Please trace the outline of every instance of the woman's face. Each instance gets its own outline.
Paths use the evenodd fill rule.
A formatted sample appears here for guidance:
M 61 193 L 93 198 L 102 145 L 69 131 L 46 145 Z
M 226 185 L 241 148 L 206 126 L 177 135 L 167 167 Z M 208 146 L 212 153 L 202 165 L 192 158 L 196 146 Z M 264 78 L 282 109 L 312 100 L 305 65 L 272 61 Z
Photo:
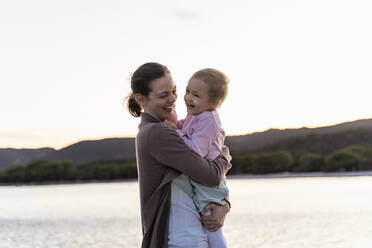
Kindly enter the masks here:
M 148 113 L 152 115 L 162 121 L 164 121 L 167 119 L 171 119 L 175 106 L 175 104 L 177 97 L 176 90 L 176 86 L 170 74 L 166 73 L 163 77 L 153 80 L 150 84 L 151 91 L 147 97 L 143 97 L 143 101 L 142 105 L 144 112 Z

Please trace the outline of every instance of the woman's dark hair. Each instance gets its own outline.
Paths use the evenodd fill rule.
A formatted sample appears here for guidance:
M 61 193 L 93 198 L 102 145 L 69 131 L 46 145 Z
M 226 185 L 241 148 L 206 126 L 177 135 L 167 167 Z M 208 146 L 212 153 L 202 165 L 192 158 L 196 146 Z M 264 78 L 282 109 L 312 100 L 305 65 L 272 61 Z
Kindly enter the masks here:
M 142 65 L 132 74 L 131 79 L 131 88 L 132 92 L 126 98 L 127 102 L 127 106 L 129 113 L 135 117 L 140 117 L 142 109 L 135 99 L 135 94 L 139 93 L 140 94 L 146 97 L 151 92 L 150 83 L 154 80 L 163 77 L 166 73 L 170 73 L 167 67 L 161 64 L 153 62 L 149 62 Z

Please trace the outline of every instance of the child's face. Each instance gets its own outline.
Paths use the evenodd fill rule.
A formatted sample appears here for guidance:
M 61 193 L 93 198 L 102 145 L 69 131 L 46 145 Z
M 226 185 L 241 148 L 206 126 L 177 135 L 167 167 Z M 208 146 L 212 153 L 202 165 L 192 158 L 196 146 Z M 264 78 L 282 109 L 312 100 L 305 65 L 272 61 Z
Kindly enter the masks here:
M 197 78 L 191 78 L 188 83 L 184 97 L 185 102 L 187 109 L 188 114 L 195 115 L 197 115 L 205 111 L 211 111 L 215 109 L 215 107 L 210 101 L 208 94 L 208 85 L 201 80 Z

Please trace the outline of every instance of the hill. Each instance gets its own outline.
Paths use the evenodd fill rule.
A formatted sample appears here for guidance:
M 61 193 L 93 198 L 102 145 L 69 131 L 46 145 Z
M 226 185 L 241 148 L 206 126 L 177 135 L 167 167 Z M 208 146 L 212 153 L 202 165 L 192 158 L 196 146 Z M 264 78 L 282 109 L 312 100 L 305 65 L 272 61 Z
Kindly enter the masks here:
M 255 152 L 263 152 L 283 150 L 291 152 L 306 151 L 326 154 L 353 144 L 372 145 L 372 119 L 363 119 L 330 126 L 315 128 L 283 129 L 270 129 L 266 131 L 237 136 L 228 136 L 226 139 L 226 144 L 230 149 L 232 155 L 245 154 Z M 77 165 L 84 164 L 96 161 L 121 160 L 129 160 L 133 161 L 135 158 L 135 142 L 134 138 L 108 138 L 108 139 L 84 141 L 79 142 L 59 150 L 50 148 L 32 149 L 14 149 L 12 148 L 0 149 L 0 170 L 16 165 L 24 165 L 36 159 L 45 159 L 53 161 L 68 161 Z
M 95 161 L 118 160 L 135 160 L 135 138 L 109 138 L 109 139 L 82 141 L 69 146 L 60 150 L 54 151 L 47 154 L 47 155 L 42 158 L 53 161 L 69 161 L 73 163 L 78 165 L 87 163 Z
M 134 138 L 107 138 L 109 139 L 82 141 L 59 150 L 49 148 L 33 149 L 14 149 L 12 148 L 0 149 L 0 170 L 3 169 L 8 168 L 14 165 L 24 165 L 34 160 L 43 159 L 54 161 L 68 161 L 78 165 L 96 161 L 119 160 L 135 160 L 135 142 Z
M 346 138 L 345 142 L 340 141 L 339 144 L 350 142 L 346 145 L 358 144 L 361 142 L 365 144 L 363 133 L 368 134 L 372 128 L 372 119 L 363 119 L 350 122 L 347 122 L 335 125 L 315 128 L 307 128 L 305 127 L 297 129 L 272 129 L 262 132 L 258 132 L 246 135 L 235 136 L 231 136 L 226 139 L 226 144 L 230 149 L 233 154 L 241 154 L 260 151 L 273 151 L 282 149 L 292 151 L 284 144 L 288 142 L 291 143 L 295 140 L 301 139 L 306 140 L 311 137 L 315 136 L 319 138 L 318 142 L 322 142 L 322 137 L 328 137 L 335 135 L 340 139 Z M 361 130 L 361 135 L 358 140 L 356 139 L 350 139 L 350 132 L 355 131 L 356 130 Z M 335 145 L 333 146 L 342 148 L 342 147 Z M 326 152 L 330 152 L 328 148 Z M 318 152 L 323 154 L 323 152 L 318 151 Z
M 51 148 L 29 149 L 21 149 L 7 148 L 3 148 L 5 149 L 0 149 L 0 170 L 3 169 L 10 167 L 13 165 L 24 165 L 32 161 L 46 156 L 52 152 L 56 151 L 57 150 Z

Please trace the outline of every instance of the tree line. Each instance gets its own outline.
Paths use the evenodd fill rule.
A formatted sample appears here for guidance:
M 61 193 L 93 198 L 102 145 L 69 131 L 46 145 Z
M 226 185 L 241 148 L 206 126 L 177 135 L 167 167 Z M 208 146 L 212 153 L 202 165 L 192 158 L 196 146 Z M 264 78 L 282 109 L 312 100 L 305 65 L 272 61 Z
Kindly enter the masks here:
M 59 162 L 44 160 L 36 160 L 25 166 L 14 166 L 0 172 L 0 183 L 6 184 L 13 183 L 34 183 L 57 182 L 89 181 L 102 180 L 111 180 L 133 178 L 137 178 L 137 170 L 135 162 L 98 162 L 77 166 L 69 162 Z
M 232 163 L 233 167 L 227 174 L 263 174 L 285 172 L 316 172 L 321 171 L 325 172 L 344 171 L 361 171 L 372 170 L 372 146 L 353 145 L 346 148 L 337 150 L 327 155 L 323 155 L 316 153 L 303 151 L 292 153 L 285 151 L 264 152 L 260 153 L 253 153 L 245 155 L 233 155 Z M 113 180 L 120 179 L 137 178 L 137 172 L 136 163 L 132 161 L 120 162 L 96 162 L 77 166 L 68 162 L 58 162 L 43 160 L 38 160 L 32 162 L 25 166 L 14 166 L 0 172 L 0 183 L 7 184 L 13 184 L 53 182 L 104 180 Z
M 340 149 L 324 156 L 318 153 L 302 151 L 292 153 L 285 151 L 264 152 L 255 154 L 241 155 L 233 156 L 232 163 L 233 167 L 229 172 L 229 174 L 263 174 L 285 172 L 324 172 L 347 171 L 361 171 L 372 170 L 372 146 L 353 145 L 346 148 Z

